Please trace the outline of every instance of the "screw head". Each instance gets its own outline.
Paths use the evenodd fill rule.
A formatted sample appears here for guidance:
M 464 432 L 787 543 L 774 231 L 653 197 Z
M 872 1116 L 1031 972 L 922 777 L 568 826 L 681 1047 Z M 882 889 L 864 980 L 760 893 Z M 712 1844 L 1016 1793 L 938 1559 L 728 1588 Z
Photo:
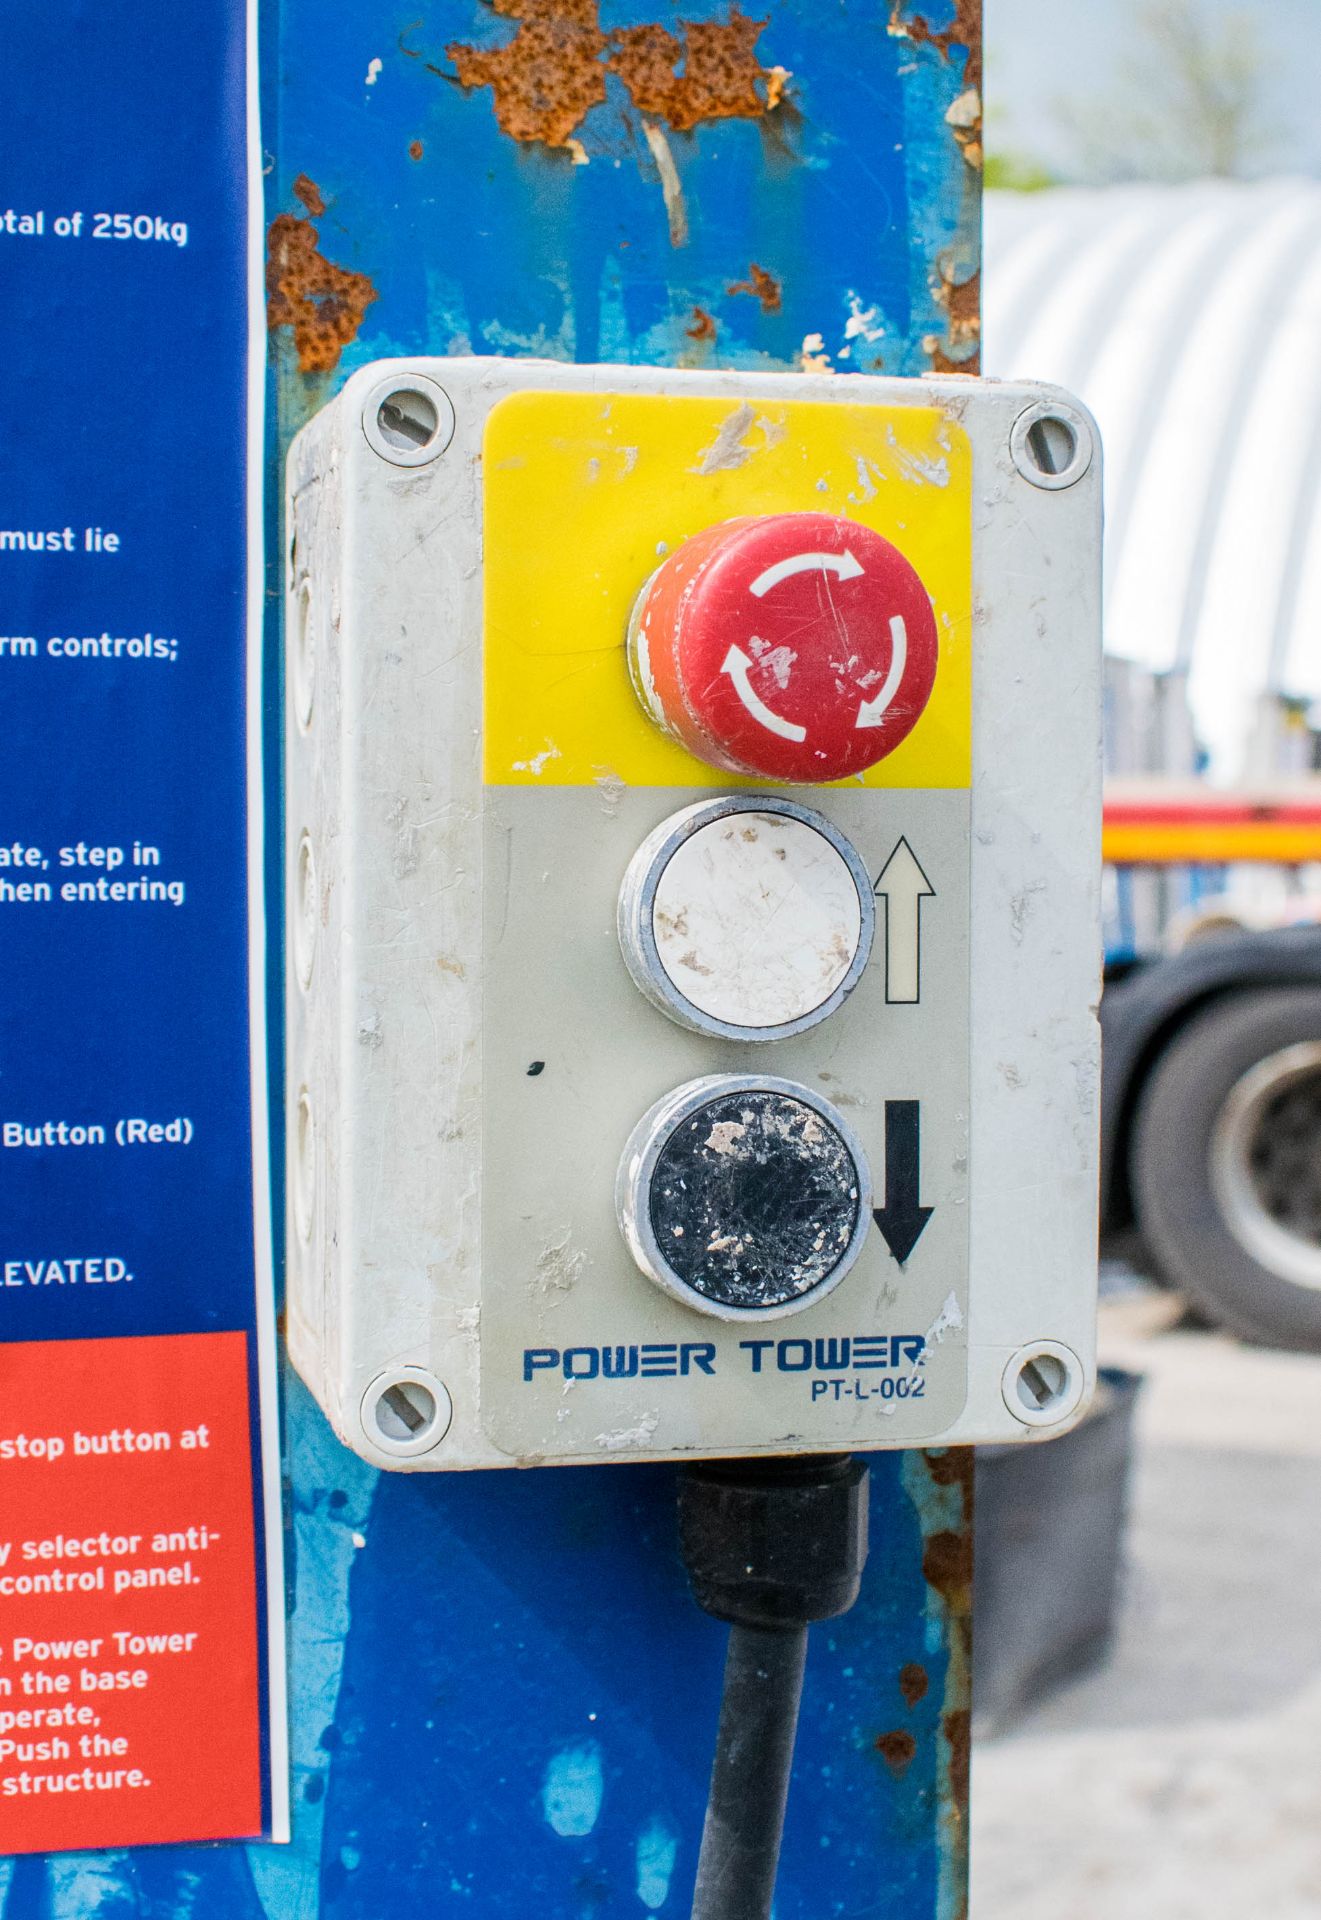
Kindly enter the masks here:
M 374 1450 L 396 1458 L 411 1458 L 430 1452 L 445 1439 L 453 1419 L 453 1403 L 445 1386 L 426 1369 L 406 1364 L 376 1376 L 362 1396 L 360 1412 L 366 1436 Z
M 1087 1378 L 1081 1361 L 1071 1349 L 1059 1342 L 1044 1340 L 1023 1345 L 1012 1355 L 1002 1374 L 1002 1393 L 1007 1410 L 1024 1426 L 1045 1428 L 1060 1425 L 1078 1410 L 1083 1398 Z
M 1072 487 L 1088 473 L 1094 457 L 1095 439 L 1092 427 L 1080 411 L 1062 400 L 1037 403 L 1024 411 L 1015 422 L 1010 435 L 1010 452 L 1019 474 L 1032 485 L 1042 490 L 1057 491 Z
M 362 406 L 362 427 L 368 443 L 380 457 L 396 467 L 415 468 L 428 464 L 444 452 L 454 436 L 456 421 L 453 405 L 444 390 L 428 377 L 404 369 L 376 382 L 370 389 Z

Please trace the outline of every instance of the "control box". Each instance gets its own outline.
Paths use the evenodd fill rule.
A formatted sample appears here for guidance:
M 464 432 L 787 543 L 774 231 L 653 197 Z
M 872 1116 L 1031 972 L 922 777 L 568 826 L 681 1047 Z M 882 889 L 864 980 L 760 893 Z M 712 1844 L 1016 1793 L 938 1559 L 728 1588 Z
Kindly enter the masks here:
M 376 1465 L 418 1470 L 1002 1442 L 1062 1430 L 1082 1408 L 1094 1372 L 1100 868 L 1100 454 L 1092 421 L 1056 390 L 967 380 L 706 373 L 459 358 L 384 362 L 359 371 L 292 445 L 287 500 L 288 1331 L 292 1356 L 341 1438 Z

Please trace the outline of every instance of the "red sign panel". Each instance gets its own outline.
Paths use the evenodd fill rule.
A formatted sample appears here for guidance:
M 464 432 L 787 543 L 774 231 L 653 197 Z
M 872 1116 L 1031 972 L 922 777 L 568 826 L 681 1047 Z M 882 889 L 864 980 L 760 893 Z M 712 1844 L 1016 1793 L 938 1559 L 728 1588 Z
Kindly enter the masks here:
M 262 1825 L 258 1656 L 247 1336 L 225 1333 L 0 1345 L 0 1854 L 257 1835 Z

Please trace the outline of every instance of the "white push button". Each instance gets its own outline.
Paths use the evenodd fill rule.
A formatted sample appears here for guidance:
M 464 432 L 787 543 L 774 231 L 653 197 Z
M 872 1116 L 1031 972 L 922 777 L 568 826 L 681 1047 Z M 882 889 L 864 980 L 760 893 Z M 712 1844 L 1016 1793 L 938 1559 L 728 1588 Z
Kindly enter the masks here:
M 875 907 L 868 873 L 852 844 L 822 815 L 790 801 L 747 794 L 698 803 L 669 818 L 648 837 L 630 865 L 621 893 L 618 928 L 624 958 L 639 988 L 672 1019 L 691 1030 L 724 1038 L 771 1041 L 801 1032 L 829 1016 L 851 991 L 867 962 L 874 931 Z

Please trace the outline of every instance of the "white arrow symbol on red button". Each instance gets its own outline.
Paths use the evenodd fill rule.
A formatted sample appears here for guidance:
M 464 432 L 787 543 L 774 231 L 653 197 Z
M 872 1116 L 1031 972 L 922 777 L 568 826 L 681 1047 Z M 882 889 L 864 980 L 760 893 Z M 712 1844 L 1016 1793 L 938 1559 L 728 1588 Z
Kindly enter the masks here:
M 806 571 L 821 571 L 833 573 L 841 580 L 862 577 L 866 571 L 850 550 L 841 555 L 822 552 L 804 552 L 787 558 L 768 567 L 752 582 L 749 590 L 755 597 L 762 597 L 784 580 Z
M 790 721 L 777 714 L 762 701 L 751 685 L 750 674 L 753 661 L 736 646 L 730 646 L 720 670 L 729 676 L 742 703 L 750 715 L 767 730 L 785 739 L 800 743 L 806 739 L 806 728 Z
M 881 725 L 901 683 L 907 662 L 907 632 L 902 616 L 893 616 L 891 620 L 892 656 L 889 669 L 881 689 L 874 699 L 861 703 L 854 728 L 869 728 Z

